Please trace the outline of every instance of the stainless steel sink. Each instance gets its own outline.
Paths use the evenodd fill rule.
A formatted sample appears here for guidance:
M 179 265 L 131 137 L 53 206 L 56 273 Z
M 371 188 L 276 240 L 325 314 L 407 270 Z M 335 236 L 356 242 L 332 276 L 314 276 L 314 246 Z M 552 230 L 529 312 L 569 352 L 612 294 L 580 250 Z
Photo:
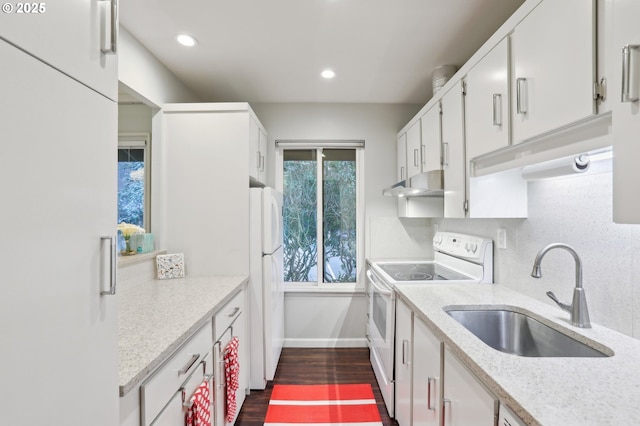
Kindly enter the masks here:
M 607 357 L 613 355 L 613 351 L 603 346 L 603 351 L 597 350 L 542 323 L 529 315 L 503 308 L 495 309 L 470 310 L 455 308 L 445 308 L 445 312 L 489 346 L 497 350 L 507 353 L 527 357 Z

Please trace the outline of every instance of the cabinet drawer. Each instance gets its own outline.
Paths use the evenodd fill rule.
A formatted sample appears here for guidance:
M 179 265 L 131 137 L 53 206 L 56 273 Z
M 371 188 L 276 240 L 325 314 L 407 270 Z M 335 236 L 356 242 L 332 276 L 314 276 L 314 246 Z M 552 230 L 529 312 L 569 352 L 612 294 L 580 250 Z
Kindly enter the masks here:
M 197 374 L 191 375 L 195 370 L 204 368 L 201 361 L 207 360 L 205 367 L 207 374 L 212 371 L 210 354 L 212 347 L 212 325 L 209 321 L 201 328 L 141 385 L 141 422 L 142 426 L 148 426 L 160 412 L 167 403 L 189 377 L 201 376 Z
M 214 323 L 215 331 L 214 335 L 216 339 L 220 339 L 227 328 L 245 309 L 245 291 L 241 290 L 238 294 L 216 313 L 214 317 Z

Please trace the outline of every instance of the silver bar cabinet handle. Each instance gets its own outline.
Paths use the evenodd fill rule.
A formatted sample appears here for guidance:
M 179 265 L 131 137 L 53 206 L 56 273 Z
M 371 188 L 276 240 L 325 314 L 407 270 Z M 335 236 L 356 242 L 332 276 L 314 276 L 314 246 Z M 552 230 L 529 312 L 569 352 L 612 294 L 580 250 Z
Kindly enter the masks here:
M 117 262 L 116 241 L 115 237 L 111 236 L 102 236 L 100 241 L 109 240 L 110 242 L 110 283 L 109 290 L 100 292 L 101 295 L 116 295 L 116 288 L 117 280 L 116 276 Z
M 117 41 L 118 19 L 118 0 L 110 0 L 110 39 L 109 48 L 102 48 L 101 52 L 105 54 L 117 54 Z
M 448 166 L 449 164 L 449 143 L 445 142 L 442 143 L 443 147 L 443 166 Z
M 181 375 L 186 374 L 189 370 L 195 363 L 200 357 L 200 353 L 195 353 L 197 354 L 193 354 L 191 358 L 183 368 L 178 371 L 178 374 Z
M 427 402 L 427 409 L 430 410 L 436 410 L 436 407 L 432 406 L 431 401 L 432 403 L 432 383 L 436 384 L 435 383 L 436 379 L 432 377 L 428 377 Z
M 418 159 L 419 149 L 414 149 L 414 166 L 418 167 L 419 166 Z
M 400 180 L 404 180 L 405 178 L 404 173 L 405 175 L 405 167 L 403 166 L 401 166 L 400 171 Z
M 622 49 L 622 85 L 621 102 L 635 102 L 639 100 L 638 96 L 632 97 L 630 93 L 631 79 L 631 50 L 636 49 L 640 47 L 640 45 L 632 45 L 626 44 Z
M 403 365 L 407 365 L 408 363 L 408 358 L 407 354 L 408 350 L 408 340 L 404 339 L 402 343 L 402 363 Z
M 424 164 L 426 163 L 426 158 L 425 160 L 426 152 L 426 147 L 425 145 L 421 145 L 421 150 L 420 148 L 421 156 L 421 163 Z
M 240 307 L 235 307 L 232 313 L 228 314 L 228 317 L 233 317 L 237 314 L 240 309 Z
M 256 169 L 259 170 L 260 168 L 260 163 L 261 153 L 262 152 L 258 151 L 256 153 Z
M 501 126 L 502 124 L 502 103 L 501 94 L 493 94 L 493 126 Z
M 265 168 L 265 157 L 262 155 L 260 155 L 260 171 L 263 172 L 264 172 Z
M 450 408 L 451 406 L 451 400 L 447 399 L 443 399 L 442 402 L 442 423 L 440 423 L 444 426 L 446 426 L 446 405 L 448 404 Z
M 527 113 L 527 99 L 526 84 L 527 78 L 517 78 L 516 83 L 517 100 L 516 105 L 517 114 L 522 115 Z

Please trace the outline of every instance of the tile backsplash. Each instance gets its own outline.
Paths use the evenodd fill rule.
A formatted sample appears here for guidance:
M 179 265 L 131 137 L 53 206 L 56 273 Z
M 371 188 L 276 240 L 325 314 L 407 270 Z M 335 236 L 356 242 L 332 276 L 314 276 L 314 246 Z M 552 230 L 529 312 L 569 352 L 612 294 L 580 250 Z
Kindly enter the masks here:
M 529 214 L 527 219 L 448 219 L 432 220 L 443 230 L 456 231 L 488 236 L 495 240 L 498 228 L 506 229 L 507 236 L 507 249 L 494 248 L 495 282 L 555 306 L 545 293 L 551 289 L 563 302 L 570 303 L 575 282 L 575 263 L 570 254 L 563 250 L 553 250 L 546 255 L 542 262 L 542 279 L 534 279 L 530 275 L 534 259 L 539 250 L 551 243 L 560 242 L 568 244 L 576 250 L 582 260 L 583 280 L 591 321 L 636 338 L 640 338 L 640 278 L 640 225 L 619 225 L 612 222 L 612 177 L 611 172 L 532 182 L 528 183 L 529 199 Z M 568 314 L 558 309 L 558 318 L 568 318 Z
M 435 224 L 440 230 L 482 235 L 496 240 L 498 228 L 506 229 L 507 249 L 494 248 L 494 281 L 541 301 L 556 306 L 545 294 L 551 290 L 564 302 L 570 303 L 575 282 L 575 263 L 570 254 L 563 250 L 551 250 L 542 261 L 542 278 L 536 279 L 530 276 L 534 259 L 539 250 L 549 244 L 559 242 L 568 244 L 576 250 L 582 260 L 583 280 L 591 321 L 640 340 L 640 225 L 615 225 L 612 220 L 612 176 L 609 172 L 528 182 L 528 217 L 524 219 L 407 219 L 370 217 L 368 258 L 432 257 L 431 241 Z M 568 319 L 568 314 L 558 308 L 558 317 Z

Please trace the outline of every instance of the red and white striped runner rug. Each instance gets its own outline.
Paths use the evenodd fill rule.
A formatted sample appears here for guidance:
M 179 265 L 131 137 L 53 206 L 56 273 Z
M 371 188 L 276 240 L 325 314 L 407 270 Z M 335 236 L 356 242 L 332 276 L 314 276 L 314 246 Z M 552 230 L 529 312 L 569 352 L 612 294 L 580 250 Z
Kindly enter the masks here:
M 290 426 L 291 424 L 317 426 L 341 425 L 350 426 L 382 426 L 381 420 L 371 386 L 367 384 L 337 384 L 335 385 L 274 385 L 264 425 L 269 426 Z

